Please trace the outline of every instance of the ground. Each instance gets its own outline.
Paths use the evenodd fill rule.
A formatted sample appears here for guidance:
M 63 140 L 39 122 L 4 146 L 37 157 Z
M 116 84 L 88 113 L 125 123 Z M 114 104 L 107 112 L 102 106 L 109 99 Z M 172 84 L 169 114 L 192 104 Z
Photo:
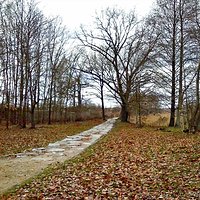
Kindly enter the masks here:
M 27 129 L 22 129 L 17 126 L 12 126 L 8 129 L 5 128 L 5 126 L 0 125 L 0 155 L 1 157 L 5 155 L 12 155 L 16 153 L 33 149 L 31 148 L 42 147 L 47 146 L 49 143 L 54 142 L 58 140 L 64 139 L 66 136 L 76 134 L 83 131 L 88 129 L 102 122 L 102 120 L 88 120 L 90 121 L 76 122 L 71 122 L 64 124 L 42 125 L 38 125 L 35 129 L 25 128 Z
M 50 143 L 67 138 L 65 137 L 70 136 L 86 130 L 102 122 L 101 120 L 91 120 L 89 121 L 70 123 L 59 125 L 47 125 L 39 126 L 35 129 L 21 129 L 16 126 L 11 127 L 7 130 L 2 126 L 0 130 L 0 187 L 0 194 L 7 189 L 17 184 L 19 184 L 25 180 L 37 174 L 47 167 L 49 164 L 57 162 L 63 161 L 64 158 L 50 155 L 46 154 L 39 155 L 35 152 L 32 152 L 38 156 L 28 156 L 24 157 L 25 154 L 30 154 L 32 149 L 38 147 L 46 147 Z M 77 154 L 71 149 L 65 156 L 66 160 Z M 20 155 L 21 158 L 14 159 Z
M 19 189 L 11 196 L 4 197 L 4 199 L 171 199 L 200 199 L 200 134 L 191 135 L 176 131 L 164 132 L 151 128 L 144 128 L 140 129 L 136 128 L 131 124 L 123 123 L 118 122 L 115 128 L 106 136 L 96 144 L 88 149 L 79 156 L 69 161 L 64 164 L 55 166 L 51 171 L 36 178 Z

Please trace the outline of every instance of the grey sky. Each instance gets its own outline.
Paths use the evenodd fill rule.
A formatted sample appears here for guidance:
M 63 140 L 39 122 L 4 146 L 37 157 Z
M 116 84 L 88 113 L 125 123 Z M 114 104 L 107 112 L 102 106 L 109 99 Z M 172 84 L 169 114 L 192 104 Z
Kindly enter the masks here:
M 45 15 L 49 15 L 53 16 L 58 15 L 62 17 L 64 23 L 68 28 L 72 30 L 79 27 L 80 24 L 87 24 L 92 21 L 92 16 L 95 16 L 95 11 L 99 12 L 98 11 L 108 7 L 116 6 L 123 9 L 128 10 L 126 11 L 136 9 L 136 13 L 140 16 L 144 16 L 150 9 L 152 5 L 153 1 L 154 0 L 38 0 L 39 4 L 39 7 L 44 11 Z

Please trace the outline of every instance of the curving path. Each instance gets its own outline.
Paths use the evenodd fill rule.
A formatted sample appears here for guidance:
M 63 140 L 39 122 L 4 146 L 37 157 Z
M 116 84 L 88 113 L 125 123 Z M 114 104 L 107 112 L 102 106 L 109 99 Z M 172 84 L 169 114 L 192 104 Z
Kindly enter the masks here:
M 80 153 L 89 146 L 93 144 L 102 136 L 108 133 L 112 128 L 117 118 L 113 118 L 108 120 L 105 122 L 88 130 L 73 136 L 69 136 L 63 140 L 54 143 L 50 143 L 47 147 L 43 148 L 38 148 L 34 149 L 30 152 L 16 154 L 16 158 L 8 158 L 0 159 L 0 194 L 4 192 L 8 189 L 16 185 L 21 183 L 27 179 L 36 175 L 39 173 L 51 163 L 59 162 L 63 162 L 68 159 L 72 158 Z

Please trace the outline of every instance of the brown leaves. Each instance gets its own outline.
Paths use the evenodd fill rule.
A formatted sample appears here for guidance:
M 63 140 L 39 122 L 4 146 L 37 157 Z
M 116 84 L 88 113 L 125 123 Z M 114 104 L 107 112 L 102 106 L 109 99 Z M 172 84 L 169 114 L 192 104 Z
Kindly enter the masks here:
M 149 129 L 135 129 L 131 124 L 118 124 L 116 128 L 108 135 L 103 139 L 76 159 L 57 169 L 49 176 L 42 179 L 38 179 L 20 189 L 11 199 L 17 199 L 26 195 L 23 199 L 32 199 L 36 198 L 41 199 L 196 199 L 200 198 L 200 167 L 199 163 L 200 159 L 200 135 L 187 135 L 175 133 L 163 133 Z
M 100 121 L 102 120 L 89 120 L 91 121 L 78 122 L 70 123 L 59 125 L 60 124 L 54 125 L 47 125 L 39 126 L 35 129 L 21 129 L 17 127 L 13 127 L 8 130 L 6 130 L 2 127 L 1 126 L 0 133 L 0 156 L 5 155 L 21 152 L 25 150 L 30 150 L 33 148 L 40 147 L 44 147 L 48 145 L 48 144 L 65 138 L 70 135 L 76 134 L 83 131 L 88 129 L 102 122 Z

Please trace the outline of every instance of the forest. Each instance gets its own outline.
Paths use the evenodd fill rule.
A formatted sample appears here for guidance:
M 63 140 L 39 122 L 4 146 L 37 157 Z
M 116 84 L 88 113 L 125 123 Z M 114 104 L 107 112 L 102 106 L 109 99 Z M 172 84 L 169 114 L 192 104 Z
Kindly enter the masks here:
M 69 32 L 59 17 L 45 17 L 34 0 L 1 0 L 0 5 L 0 107 L 0 120 L 5 122 L 7 128 L 14 123 L 24 129 L 30 122 L 32 129 L 38 123 L 50 123 L 58 121 L 65 122 L 71 119 L 78 112 L 91 112 L 97 108 L 84 98 L 83 91 L 92 89 L 96 90 L 96 97 L 101 100 L 102 118 L 106 119 L 104 98 L 108 96 L 118 103 L 121 109 L 120 118 L 122 122 L 128 122 L 132 113 L 138 116 L 137 125 L 141 126 L 141 117 L 146 109 L 150 109 L 152 101 L 157 102 L 156 108 L 168 108 L 170 113 L 169 127 L 178 127 L 195 133 L 198 129 L 200 120 L 199 89 L 200 67 L 200 0 L 157 0 L 149 14 L 139 21 L 136 14 L 133 10 L 128 13 L 118 8 L 108 8 L 98 13 L 94 18 L 92 26 L 83 25 L 74 33 Z

